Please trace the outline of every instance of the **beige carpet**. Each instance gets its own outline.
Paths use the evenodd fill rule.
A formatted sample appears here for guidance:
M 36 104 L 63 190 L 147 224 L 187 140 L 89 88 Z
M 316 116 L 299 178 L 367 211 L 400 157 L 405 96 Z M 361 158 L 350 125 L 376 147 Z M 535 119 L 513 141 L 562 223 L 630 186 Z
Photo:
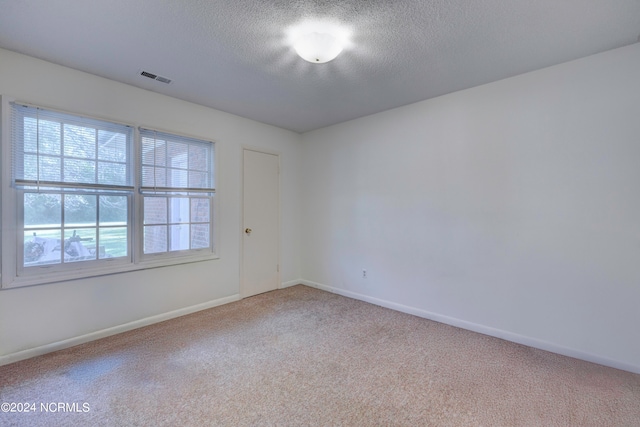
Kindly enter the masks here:
M 0 402 L 36 403 L 35 413 L 0 413 L 0 425 L 39 426 L 73 425 L 88 426 L 318 426 L 640 426 L 640 376 L 503 341 L 303 286 L 298 286 L 262 295 L 0 368 Z M 56 403 L 69 404 L 60 410 Z

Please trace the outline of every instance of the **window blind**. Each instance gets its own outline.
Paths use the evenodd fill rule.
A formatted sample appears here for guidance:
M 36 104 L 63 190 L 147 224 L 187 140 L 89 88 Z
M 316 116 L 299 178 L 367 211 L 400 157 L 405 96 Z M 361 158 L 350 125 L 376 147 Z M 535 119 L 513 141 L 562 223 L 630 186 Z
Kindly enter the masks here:
M 141 191 L 157 193 L 168 192 L 208 193 L 215 193 L 213 168 L 214 156 L 213 143 L 206 141 L 140 128 L 142 169 L 141 174 Z
M 16 187 L 28 187 L 62 189 L 74 189 L 133 190 L 133 183 L 131 169 L 131 150 L 133 129 L 129 126 L 13 103 L 11 123 L 12 129 L 12 166 L 13 182 Z

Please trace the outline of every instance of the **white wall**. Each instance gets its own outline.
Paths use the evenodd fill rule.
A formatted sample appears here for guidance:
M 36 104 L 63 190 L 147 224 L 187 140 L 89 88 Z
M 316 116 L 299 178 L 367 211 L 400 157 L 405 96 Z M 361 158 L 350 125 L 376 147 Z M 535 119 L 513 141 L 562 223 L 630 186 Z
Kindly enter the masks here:
M 8 51 L 0 49 L 0 93 L 30 103 L 127 123 L 137 124 L 215 140 L 219 164 L 216 201 L 219 207 L 219 260 L 100 277 L 38 286 L 0 291 L 0 364 L 67 344 L 107 334 L 130 326 L 160 319 L 189 307 L 202 307 L 236 299 L 239 295 L 241 210 L 241 146 L 246 145 L 278 151 L 281 155 L 281 202 L 282 206 L 281 235 L 281 278 L 283 282 L 295 281 L 300 277 L 299 262 L 299 189 L 300 138 L 298 134 L 77 71 Z
M 594 56 L 304 134 L 303 248 L 302 273 L 308 284 L 517 341 L 640 373 L 640 85 L 640 43 Z M 368 279 L 361 279 L 362 269 L 367 269 Z

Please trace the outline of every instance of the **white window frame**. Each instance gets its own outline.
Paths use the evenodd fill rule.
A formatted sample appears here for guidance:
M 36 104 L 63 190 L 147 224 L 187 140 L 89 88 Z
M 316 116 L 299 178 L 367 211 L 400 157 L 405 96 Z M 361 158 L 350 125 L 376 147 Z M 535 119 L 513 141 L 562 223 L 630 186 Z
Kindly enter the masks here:
M 134 174 L 134 192 L 129 198 L 128 237 L 129 257 L 72 263 L 61 268 L 57 265 L 46 267 L 29 267 L 25 273 L 22 265 L 23 257 L 22 252 L 24 235 L 22 191 L 13 185 L 12 164 L 11 103 L 16 102 L 13 98 L 0 94 L 0 141 L 2 145 L 0 152 L 0 175 L 1 203 L 0 290 L 65 281 L 166 266 L 219 259 L 217 254 L 218 242 L 218 202 L 213 202 L 210 208 L 210 237 L 211 247 L 206 249 L 191 250 L 151 255 L 143 255 L 143 208 L 142 204 L 143 196 L 140 191 L 141 179 L 141 155 L 139 127 L 137 124 L 127 124 L 107 118 L 95 118 L 93 119 L 123 124 L 133 127 L 133 136 L 131 164 Z M 218 158 L 215 141 L 196 136 L 187 137 L 210 142 L 213 146 L 213 180 L 217 184 Z M 94 118 L 85 114 L 65 111 L 41 105 L 41 108 L 81 117 Z M 26 105 L 36 105 L 28 102 L 17 102 Z M 181 135 L 175 132 L 162 131 L 170 134 Z M 154 127 L 142 126 L 147 130 Z

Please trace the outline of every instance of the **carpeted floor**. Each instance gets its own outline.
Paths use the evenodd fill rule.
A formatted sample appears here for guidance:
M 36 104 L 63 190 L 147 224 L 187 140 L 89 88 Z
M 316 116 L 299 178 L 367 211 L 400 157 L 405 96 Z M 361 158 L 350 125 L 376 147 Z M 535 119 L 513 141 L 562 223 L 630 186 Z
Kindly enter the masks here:
M 0 425 L 39 426 L 319 426 L 640 426 L 640 376 L 538 350 L 419 318 L 307 287 L 294 286 L 17 363 L 0 367 L 0 402 L 35 403 L 34 413 L 0 413 Z

